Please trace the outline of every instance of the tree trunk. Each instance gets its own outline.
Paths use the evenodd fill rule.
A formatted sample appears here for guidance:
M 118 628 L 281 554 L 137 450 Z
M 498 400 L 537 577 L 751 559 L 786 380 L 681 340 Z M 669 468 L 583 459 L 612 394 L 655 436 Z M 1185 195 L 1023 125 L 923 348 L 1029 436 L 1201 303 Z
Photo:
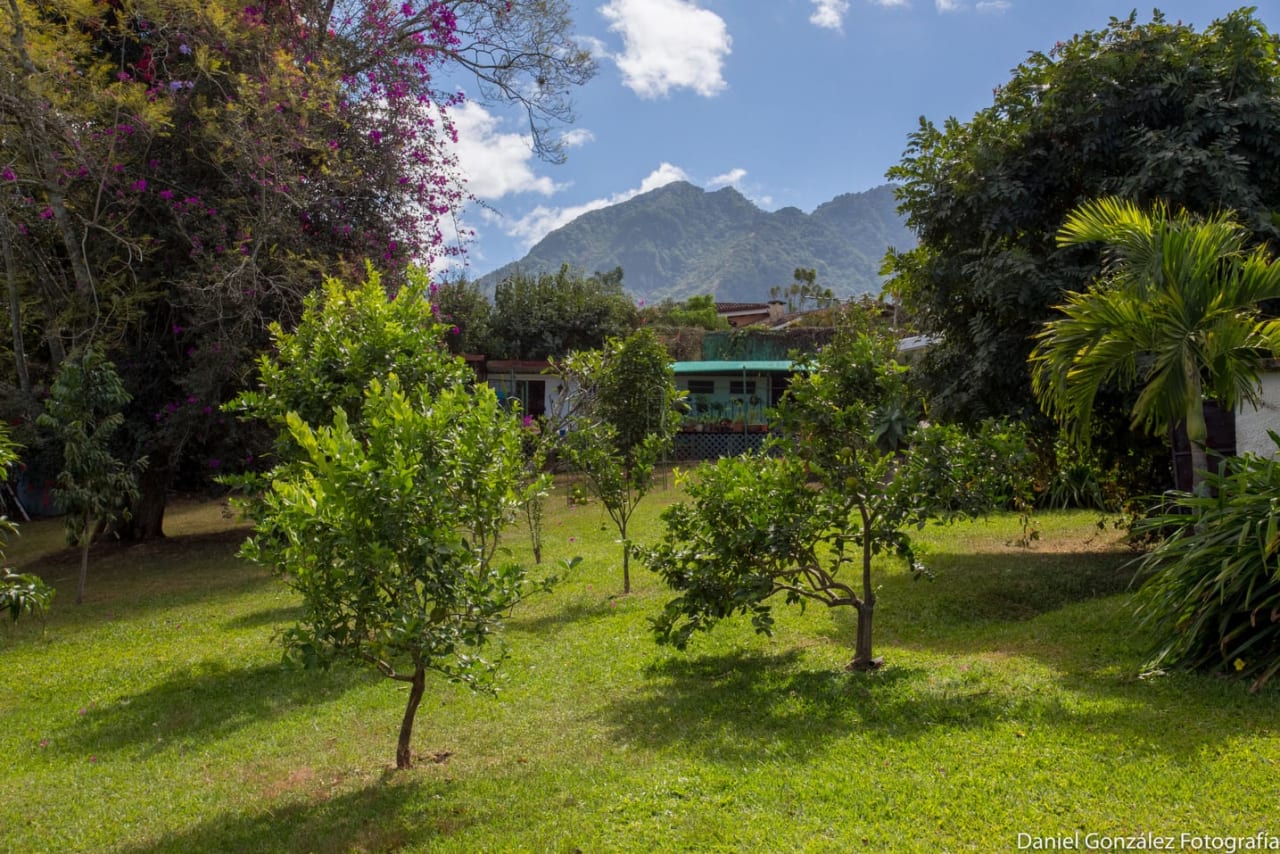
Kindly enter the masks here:
M 864 671 L 877 668 L 883 662 L 873 658 L 872 634 L 874 601 L 864 601 L 861 605 L 856 606 L 857 616 L 857 622 L 855 656 L 849 666 L 849 670 Z
M 83 518 L 84 527 L 81 534 L 81 561 L 75 602 L 77 606 L 82 604 L 87 581 L 88 566 L 90 549 L 93 539 L 95 522 L 87 512 Z
M 396 757 L 396 769 L 406 769 L 412 767 L 411 740 L 413 727 L 417 711 L 424 693 L 425 685 L 425 669 L 420 663 L 415 665 L 415 671 L 410 684 L 410 692 L 399 735 Z
M 855 656 L 849 666 L 849 670 L 862 671 L 874 669 L 882 665 L 882 660 L 873 658 L 872 630 L 873 624 L 873 612 L 876 600 L 871 571 L 873 555 L 872 540 L 872 516 L 863 504 L 859 508 L 863 526 L 862 587 L 862 601 L 855 606 L 858 615 Z
M 1189 400 L 1187 406 L 1186 425 L 1192 470 L 1192 493 L 1202 498 L 1208 495 L 1208 488 L 1206 482 L 1206 473 L 1208 469 L 1207 447 L 1208 437 L 1207 425 L 1204 413 L 1204 405 L 1198 371 L 1188 370 Z
M 620 528 L 623 550 L 624 595 L 630 595 L 631 589 L 629 571 L 629 556 L 630 550 L 626 532 L 627 525 L 624 521 Z
M 3 259 L 5 267 L 16 372 L 20 390 L 24 396 L 30 396 L 31 388 L 22 334 L 21 311 L 21 303 L 16 278 L 16 267 L 10 235 L 10 222 L 6 216 L 0 231 L 0 245 L 3 251 Z
M 123 540 L 133 542 L 164 538 L 163 523 L 167 500 L 168 489 L 172 478 L 172 469 L 167 465 L 148 466 L 138 477 L 139 494 L 130 509 L 130 518 L 116 522 L 114 531 Z

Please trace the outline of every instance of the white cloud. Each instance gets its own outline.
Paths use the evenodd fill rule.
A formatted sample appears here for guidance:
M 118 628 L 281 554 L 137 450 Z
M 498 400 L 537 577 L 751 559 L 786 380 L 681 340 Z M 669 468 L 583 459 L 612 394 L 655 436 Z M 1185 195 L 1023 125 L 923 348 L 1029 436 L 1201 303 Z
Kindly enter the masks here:
M 903 7 L 908 5 L 908 0 L 870 0 L 875 5 L 886 7 Z
M 458 141 L 455 149 L 462 174 L 466 177 L 468 190 L 480 199 L 492 201 L 511 194 L 531 192 L 549 196 L 559 188 L 549 177 L 536 175 L 531 166 L 534 156 L 529 135 L 500 132 L 498 119 L 476 103 L 466 102 L 449 112 L 458 133 Z M 574 143 L 566 139 L 566 144 L 578 144 L 589 140 L 579 135 Z M 566 137 L 576 133 L 590 133 L 583 131 L 570 131 Z
M 983 13 L 1000 14 L 1008 10 L 1012 4 L 1006 0 L 982 0 L 975 5 L 976 12 Z
M 958 11 L 963 8 L 959 0 L 935 0 L 935 4 L 938 12 L 943 13 Z
M 583 128 L 574 128 L 562 134 L 561 141 L 567 148 L 575 148 L 594 141 L 594 135 L 590 130 Z
M 715 189 L 726 186 L 738 186 L 747 173 L 746 170 L 741 168 L 734 168 L 728 172 L 714 177 L 709 180 L 706 185 L 708 189 Z
M 812 0 L 815 9 L 808 21 L 818 27 L 840 31 L 843 27 L 843 21 L 849 7 L 849 0 Z
M 520 238 L 526 247 L 532 246 L 552 231 L 587 212 L 623 202 L 641 194 L 679 180 L 688 180 L 688 176 L 682 169 L 664 161 L 659 167 L 643 179 L 639 187 L 623 191 L 606 198 L 592 200 L 582 204 L 568 207 L 551 207 L 539 205 L 517 220 L 504 224 L 504 229 L 508 234 Z
M 676 181 L 688 181 L 689 177 L 685 171 L 679 167 L 664 161 L 659 167 L 643 179 L 638 192 L 630 193 L 627 198 L 656 189 Z
M 688 88 L 705 97 L 712 97 L 727 87 L 722 73 L 724 58 L 730 53 L 732 41 L 723 18 L 710 11 L 699 7 L 691 0 L 612 0 L 598 9 L 609 22 L 609 29 L 623 37 L 623 52 L 613 57 L 622 73 L 624 83 L 642 98 L 655 98 L 667 95 L 674 89 Z
M 573 37 L 582 49 L 589 52 L 592 57 L 596 59 L 614 59 L 614 56 L 604 41 L 596 37 L 584 34 L 578 34 Z

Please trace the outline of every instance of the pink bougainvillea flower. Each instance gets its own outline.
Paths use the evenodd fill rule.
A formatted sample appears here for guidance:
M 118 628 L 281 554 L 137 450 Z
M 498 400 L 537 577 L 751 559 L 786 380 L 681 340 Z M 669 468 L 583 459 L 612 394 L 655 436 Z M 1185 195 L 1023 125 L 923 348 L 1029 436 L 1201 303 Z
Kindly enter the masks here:
M 6 166 L 0 175 L 4 180 L 13 181 L 17 179 L 17 176 L 14 170 L 10 167 Z
M 51 219 L 53 216 L 53 208 L 46 206 L 39 214 L 40 218 L 45 219 Z

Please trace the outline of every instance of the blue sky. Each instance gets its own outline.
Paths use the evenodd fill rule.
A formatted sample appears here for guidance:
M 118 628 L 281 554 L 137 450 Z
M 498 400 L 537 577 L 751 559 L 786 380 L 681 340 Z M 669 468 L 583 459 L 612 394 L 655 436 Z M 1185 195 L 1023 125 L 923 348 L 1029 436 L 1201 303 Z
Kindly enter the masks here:
M 542 236 L 582 213 L 680 178 L 709 189 L 732 185 L 765 209 L 793 206 L 808 211 L 834 196 L 883 184 L 885 170 L 898 161 L 921 114 L 938 123 L 951 116 L 966 120 L 992 101 L 992 91 L 1029 52 L 1044 50 L 1080 31 L 1103 28 L 1111 16 L 1126 16 L 1134 6 L 1117 0 L 591 0 L 573 0 L 575 31 L 598 59 L 598 76 L 576 93 L 577 122 L 567 129 L 568 161 L 556 166 L 532 156 L 519 114 L 472 102 L 454 113 L 460 134 L 459 159 L 471 193 L 486 204 L 463 211 L 461 223 L 477 233 L 468 253 L 469 276 L 477 277 L 520 257 Z M 1189 22 L 1197 29 L 1243 4 L 1224 0 L 1166 0 L 1158 5 L 1168 19 Z M 1280 0 L 1254 3 L 1268 29 L 1280 31 Z M 1152 5 L 1137 6 L 1140 19 L 1149 20 Z

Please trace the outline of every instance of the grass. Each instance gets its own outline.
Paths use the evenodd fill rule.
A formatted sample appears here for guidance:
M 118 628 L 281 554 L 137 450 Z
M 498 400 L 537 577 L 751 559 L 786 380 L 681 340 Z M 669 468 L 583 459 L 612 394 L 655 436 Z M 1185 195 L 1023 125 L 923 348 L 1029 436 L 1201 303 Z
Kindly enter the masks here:
M 24 623 L 0 635 L 0 849 L 10 851 L 690 851 L 1003 850 L 1016 848 L 1017 834 L 1280 834 L 1275 815 L 1280 754 L 1280 694 L 1186 673 L 1141 680 L 1142 640 L 1129 630 L 1127 554 L 1083 512 L 1041 518 L 1044 539 L 1029 550 L 1009 545 L 1019 531 L 1013 516 L 924 533 L 934 581 L 916 581 L 891 563 L 879 568 L 878 649 L 887 666 L 869 675 L 842 671 L 853 652 L 850 613 L 779 608 L 775 637 L 756 637 L 745 622 L 728 622 L 681 654 L 654 646 L 645 623 L 667 597 L 652 575 L 636 571 L 633 596 L 622 597 L 618 545 L 599 505 L 572 508 L 558 498 L 548 510 L 548 559 L 582 554 L 584 564 L 555 593 L 522 606 L 510 620 L 504 688 L 495 699 L 436 682 L 430 688 L 414 734 L 419 766 L 401 774 L 390 771 L 404 693 L 389 681 L 357 668 L 312 673 L 283 668 L 274 636 L 297 616 L 297 602 L 266 573 L 233 557 L 241 535 L 214 504 L 182 504 L 172 514 L 166 543 L 95 549 L 85 606 L 70 605 L 76 556 L 58 547 L 57 523 L 33 523 L 10 548 L 10 560 L 61 588 L 48 624 Z M 635 520 L 642 539 L 657 532 L 657 511 L 679 494 L 671 487 L 647 499 Z M 509 543 L 523 554 L 521 531 Z

